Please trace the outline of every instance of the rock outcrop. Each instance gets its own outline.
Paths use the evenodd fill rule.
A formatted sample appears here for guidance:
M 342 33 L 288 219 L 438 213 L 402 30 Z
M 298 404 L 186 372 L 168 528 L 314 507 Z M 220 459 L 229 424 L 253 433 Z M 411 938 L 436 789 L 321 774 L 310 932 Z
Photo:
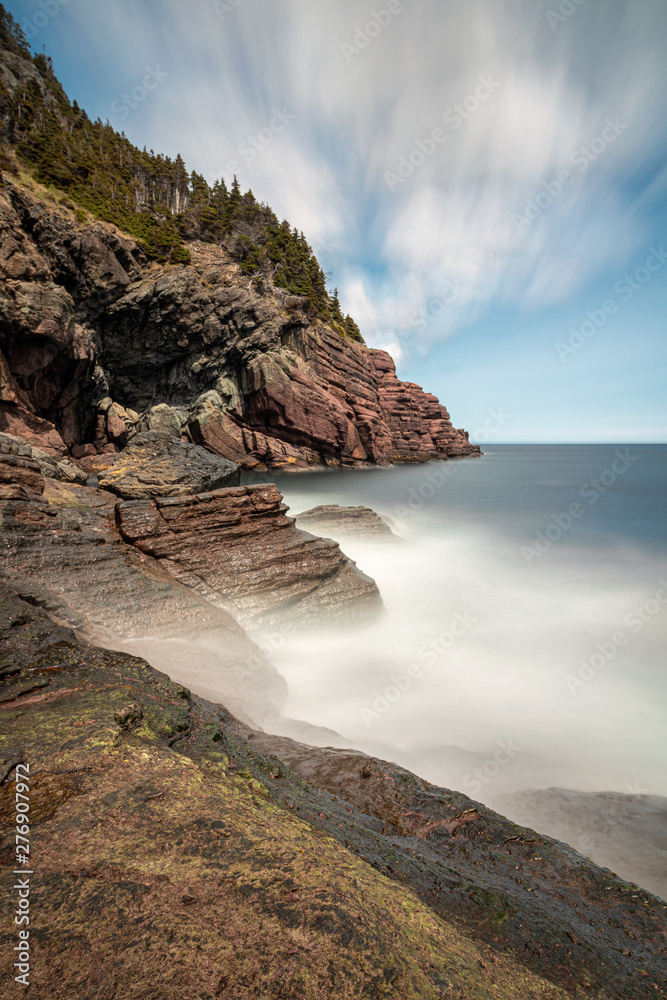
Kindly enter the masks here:
M 99 477 L 99 486 L 126 500 L 174 497 L 201 493 L 230 486 L 238 486 L 240 482 L 240 469 L 238 465 L 212 454 L 205 449 L 180 440 L 163 431 L 150 431 L 137 434 L 109 468 L 104 469 Z
M 118 526 L 123 538 L 166 568 L 178 580 L 214 602 L 230 608 L 239 620 L 254 627 L 271 626 L 286 622 L 302 627 L 329 623 L 362 621 L 381 610 L 382 602 L 375 583 L 357 569 L 353 562 L 329 539 L 314 537 L 296 528 L 276 486 L 269 484 L 207 492 L 197 496 L 157 500 L 150 502 L 130 501 L 117 505 Z
M 648 893 L 624 883 L 557 842 L 517 826 L 459 794 L 435 787 L 390 764 L 350 752 L 319 751 L 248 732 L 224 708 L 205 702 L 138 659 L 82 643 L 69 627 L 0 585 L 0 824 L 0 881 L 7 899 L 16 900 L 15 775 L 17 762 L 29 766 L 31 833 L 31 912 L 40 915 L 30 929 L 31 995 L 76 1000 L 93 995 L 180 1000 L 191 996 L 237 1000 L 258 996 L 300 1000 L 394 996 L 407 1000 L 451 997 L 508 1000 L 637 1000 L 664 995 L 665 905 Z M 15 924 L 5 920 L 0 928 L 0 973 L 11 981 L 17 936 Z
M 246 640 L 238 621 L 254 629 L 282 624 L 292 628 L 362 621 L 383 610 L 376 583 L 359 570 L 334 541 L 315 537 L 297 529 L 275 485 L 224 488 L 197 494 L 122 501 L 108 491 L 43 478 L 38 464 L 25 454 L 0 454 L 0 526 L 4 574 L 50 589 L 88 623 L 103 627 L 106 645 L 139 650 L 158 666 L 178 671 L 176 641 L 199 643 L 199 653 L 188 656 L 191 662 L 204 657 L 203 647 L 216 651 L 208 670 L 232 671 L 227 689 L 238 687 L 239 672 L 255 670 L 237 714 L 251 716 L 253 691 L 257 698 L 256 712 L 268 712 L 261 670 L 256 670 L 256 648 Z M 156 482 L 151 458 L 153 445 L 173 441 L 154 431 L 148 434 L 149 455 L 139 442 L 132 460 L 137 487 L 152 496 L 165 485 Z M 196 447 L 175 442 L 188 456 L 199 451 L 217 476 L 231 465 Z M 186 464 L 187 485 L 192 488 L 198 474 L 210 475 L 208 467 Z M 124 491 L 130 491 L 122 453 L 112 472 L 120 465 Z M 277 695 L 269 707 L 272 713 L 280 707 Z M 231 476 L 238 479 L 238 467 L 232 466 Z
M 69 459 L 65 458 L 58 459 L 36 446 L 28 443 L 25 439 L 0 432 L 0 460 L 6 463 L 8 467 L 13 466 L 17 469 L 22 466 L 36 468 L 43 478 L 50 478 L 65 482 L 84 484 L 87 478 L 86 473 Z M 11 473 L 7 471 L 6 475 L 11 478 Z
M 48 482 L 39 501 L 9 500 L 0 502 L 0 517 L 2 548 L 2 576 L 37 603 L 57 608 L 57 618 L 74 624 L 85 635 L 113 649 L 137 652 L 174 677 L 186 679 L 208 696 L 227 699 L 240 717 L 258 726 L 268 716 L 279 715 L 287 692 L 284 682 L 231 615 L 180 584 L 154 560 L 148 559 L 123 541 L 115 527 L 115 497 L 102 491 Z
M 325 535 L 329 532 L 339 535 L 347 535 L 371 537 L 387 540 L 397 538 L 384 518 L 371 509 L 363 506 L 343 506 L 333 504 L 329 505 L 321 505 L 296 515 L 297 526 L 319 535 Z
M 82 222 L 73 211 L 49 201 L 48 193 L 35 184 L 32 190 L 8 178 L 0 194 L 0 274 L 4 290 L 0 302 L 0 430 L 18 436 L 58 458 L 122 449 L 138 431 L 153 430 L 186 437 L 220 456 L 250 468 L 300 469 L 315 465 L 334 467 L 425 461 L 480 453 L 463 432 L 452 427 L 446 408 L 417 385 L 398 381 L 391 356 L 347 339 L 311 312 L 307 300 L 293 301 L 269 281 L 253 286 L 220 245 L 191 243 L 191 264 L 176 266 L 151 265 L 134 240 L 107 224 Z

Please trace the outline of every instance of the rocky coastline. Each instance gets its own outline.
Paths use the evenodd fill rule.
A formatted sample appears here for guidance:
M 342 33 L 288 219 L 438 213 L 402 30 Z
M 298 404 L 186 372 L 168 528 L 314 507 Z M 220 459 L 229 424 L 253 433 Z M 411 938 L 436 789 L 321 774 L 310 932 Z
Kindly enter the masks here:
M 32 445 L 6 435 L 0 438 L 0 468 L 8 493 L 1 499 L 0 686 L 3 834 L 0 876 L 9 894 L 12 880 L 11 771 L 17 760 L 29 761 L 34 783 L 35 864 L 41 875 L 35 895 L 41 926 L 34 949 L 34 995 L 73 998 L 104 996 L 154 997 L 146 968 L 157 963 L 163 974 L 160 997 L 215 996 L 362 997 L 636 998 L 661 995 L 667 908 L 663 902 L 547 837 L 517 825 L 455 791 L 435 787 L 397 766 L 350 750 L 317 749 L 265 731 L 283 711 L 286 686 L 256 642 L 264 628 L 342 627 L 383 612 L 378 590 L 333 541 L 297 528 L 274 485 L 230 485 L 199 492 L 202 477 L 220 475 L 202 448 L 153 432 L 117 458 L 116 492 L 51 476 L 64 474 L 32 457 Z M 325 531 L 332 521 L 376 532 L 381 521 L 362 508 L 324 508 L 310 518 Z M 194 655 L 202 662 L 195 695 L 179 681 L 179 661 Z M 11 931 L 0 932 L 0 963 L 8 960 Z M 156 449 L 162 464 L 159 482 L 151 456 Z M 177 486 L 185 454 L 189 479 Z
M 0 800 L 4 830 L 0 877 L 8 898 L 15 880 L 13 846 L 7 835 L 13 819 L 13 770 L 19 760 L 30 763 L 34 846 L 32 991 L 36 997 L 218 997 L 281 996 L 299 998 L 394 996 L 416 1000 L 453 996 L 469 998 L 637 998 L 663 995 L 665 903 L 596 866 L 562 844 L 514 824 L 458 793 L 438 788 L 391 764 L 349 751 L 318 750 L 247 728 L 222 707 L 205 701 L 137 658 L 84 642 L 64 621 L 60 603 L 15 584 L 0 586 L 2 773 Z M 0 933 L 0 968 L 9 980 L 14 932 L 5 922 Z
M 379 587 L 341 549 L 337 536 L 400 543 L 389 524 L 369 508 L 322 506 L 292 518 L 275 483 L 243 484 L 242 472 L 337 470 L 476 457 L 481 453 L 434 395 L 398 378 L 390 355 L 367 348 L 353 319 L 343 316 L 305 239 L 238 188 L 210 187 L 181 163 L 143 152 L 68 101 L 45 55 L 32 56 L 0 4 L 0 776 L 0 882 L 7 901 L 16 892 L 16 777 L 30 774 L 30 997 L 66 1000 L 245 1000 L 256 997 L 316 1000 L 396 997 L 402 1000 L 630 1000 L 666 996 L 667 905 L 561 843 L 514 823 L 454 790 L 437 787 L 394 764 L 352 750 L 310 747 L 270 732 L 286 708 L 287 686 L 267 655 L 267 637 L 325 626 L 332 633 L 385 614 Z M 0 969 L 13 997 L 16 927 L 0 921 Z
M 398 381 L 391 356 L 344 338 L 313 313 L 306 300 L 291 305 L 279 287 L 249 282 L 227 251 L 212 244 L 189 244 L 190 265 L 156 265 L 131 239 L 109 224 L 80 221 L 72 210 L 52 203 L 40 185 L 6 177 L 0 196 L 0 278 L 4 286 L 0 308 L 0 431 L 23 438 L 58 459 L 116 454 L 141 430 L 163 431 L 207 447 L 209 451 L 251 470 L 362 467 L 374 464 L 417 462 L 480 454 L 464 431 L 453 428 L 446 407 L 416 384 Z

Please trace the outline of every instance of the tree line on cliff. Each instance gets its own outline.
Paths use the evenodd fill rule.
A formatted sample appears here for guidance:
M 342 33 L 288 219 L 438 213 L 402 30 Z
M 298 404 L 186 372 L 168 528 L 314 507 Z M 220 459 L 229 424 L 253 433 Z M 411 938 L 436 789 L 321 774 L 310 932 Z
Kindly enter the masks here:
M 325 274 L 304 235 L 286 221 L 280 222 L 269 206 L 257 201 L 251 190 L 243 193 L 235 176 L 229 188 L 222 178 L 211 184 L 195 170 L 189 173 L 180 154 L 173 159 L 135 146 L 107 122 L 92 121 L 76 101 L 71 102 L 54 73 L 51 59 L 43 53 L 32 55 L 21 27 L 0 3 L 0 47 L 28 63 L 18 81 L 11 89 L 0 80 L 0 170 L 12 171 L 13 162 L 10 150 L 39 183 L 61 190 L 78 209 L 82 222 L 88 213 L 131 234 L 151 258 L 163 263 L 183 264 L 189 262 L 188 241 L 197 240 L 223 245 L 238 263 L 243 273 L 260 282 L 268 279 L 291 295 L 307 297 L 316 313 L 344 337 L 363 343 L 357 323 L 341 311 L 337 293 L 328 294 Z

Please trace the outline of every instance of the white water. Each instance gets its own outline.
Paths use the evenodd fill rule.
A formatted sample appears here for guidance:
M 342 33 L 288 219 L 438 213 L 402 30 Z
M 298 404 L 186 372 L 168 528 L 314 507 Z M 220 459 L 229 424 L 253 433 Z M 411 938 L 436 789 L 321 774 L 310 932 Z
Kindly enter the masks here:
M 384 618 L 368 627 L 334 634 L 314 633 L 274 640 L 274 663 L 289 685 L 284 715 L 335 730 L 355 747 L 403 763 L 435 783 L 457 788 L 489 804 L 505 792 L 556 785 L 587 791 L 639 791 L 667 795 L 664 674 L 660 660 L 667 636 L 667 605 L 643 624 L 632 609 L 651 601 L 665 572 L 664 561 L 629 547 L 610 558 L 563 542 L 534 565 L 527 566 L 517 543 L 497 533 L 448 524 L 438 511 L 396 526 L 406 545 L 344 539 L 343 549 L 377 581 L 388 611 Z M 586 683 L 579 680 L 581 665 L 597 653 L 603 662 Z M 294 513 L 322 500 L 322 496 L 293 498 Z M 609 654 L 621 630 L 627 639 L 608 659 L 596 647 L 599 642 Z

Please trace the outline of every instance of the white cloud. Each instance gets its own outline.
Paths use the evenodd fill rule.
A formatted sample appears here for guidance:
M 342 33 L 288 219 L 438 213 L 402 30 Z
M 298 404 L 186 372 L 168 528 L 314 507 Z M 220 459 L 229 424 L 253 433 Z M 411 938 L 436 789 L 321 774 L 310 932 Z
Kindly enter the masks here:
M 311 242 L 340 245 L 325 269 L 333 266 L 343 302 L 372 342 L 389 342 L 414 325 L 414 315 L 450 281 L 462 289 L 454 302 L 421 333 L 422 343 L 445 337 L 496 303 L 538 308 L 572 298 L 605 269 L 619 267 L 651 239 L 651 215 L 666 185 L 664 172 L 645 193 L 632 182 L 639 164 L 657 162 L 665 137 L 661 125 L 666 94 L 662 52 L 667 12 L 660 0 L 619 0 L 583 5 L 554 32 L 545 17 L 547 0 L 403 0 L 403 10 L 348 64 L 341 50 L 372 10 L 354 0 L 281 0 L 245 0 L 220 20 L 212 4 L 164 0 L 159 18 L 129 0 L 111 0 L 93 13 L 87 5 L 68 8 L 84 27 L 93 18 L 98 34 L 124 54 L 124 74 L 131 83 L 148 60 L 159 61 L 171 78 L 127 127 L 150 131 L 149 146 L 183 153 L 189 166 L 209 176 L 235 158 L 241 183 L 306 233 Z M 437 127 L 445 128 L 447 140 L 392 193 L 384 176 Z M 511 220 L 566 167 L 573 168 L 574 182 L 519 234 Z M 239 143 L 267 126 L 276 107 L 297 117 L 250 164 L 239 155 Z M 571 154 L 600 135 L 608 116 L 628 126 L 583 173 L 572 167 Z M 443 112 L 473 95 L 481 77 L 495 81 L 494 90 L 456 131 L 443 121 Z

